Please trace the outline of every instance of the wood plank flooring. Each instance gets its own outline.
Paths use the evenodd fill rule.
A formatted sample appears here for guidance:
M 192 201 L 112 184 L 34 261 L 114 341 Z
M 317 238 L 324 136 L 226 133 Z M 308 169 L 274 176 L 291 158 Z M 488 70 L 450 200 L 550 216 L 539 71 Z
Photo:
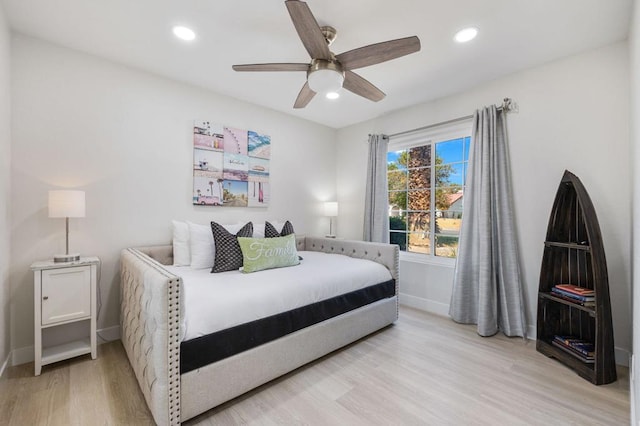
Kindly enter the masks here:
M 535 342 L 501 336 L 482 338 L 476 334 L 475 327 L 456 324 L 449 319 L 402 307 L 399 320 L 396 324 L 191 420 L 186 425 L 231 425 L 235 424 L 278 425 L 546 425 L 570 424 L 591 425 L 628 425 L 630 421 L 628 369 L 618 367 L 618 382 L 603 386 L 592 385 L 561 364 L 535 351 Z M 9 368 L 0 381 L 0 425 L 152 425 L 152 420 L 120 342 L 112 342 L 99 347 L 97 361 L 86 356 L 43 367 L 42 376 L 33 377 L 33 363 Z

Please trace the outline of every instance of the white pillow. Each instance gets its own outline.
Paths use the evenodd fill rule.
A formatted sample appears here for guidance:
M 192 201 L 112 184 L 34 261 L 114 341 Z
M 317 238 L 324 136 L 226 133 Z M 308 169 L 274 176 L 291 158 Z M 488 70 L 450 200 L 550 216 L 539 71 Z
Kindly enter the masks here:
M 192 269 L 196 269 L 213 268 L 215 257 L 215 248 L 212 230 L 210 225 L 201 225 L 190 222 L 187 222 L 189 230 L 189 239 L 191 258 L 190 264 Z M 237 233 L 245 224 L 230 224 L 228 225 L 221 225 L 226 229 L 233 234 Z
M 190 246 L 189 241 L 189 228 L 188 223 L 174 220 L 172 221 L 173 227 L 173 246 L 174 266 L 189 266 L 191 262 Z
M 265 236 L 265 225 L 264 223 L 260 224 L 253 223 L 253 238 L 264 238 Z

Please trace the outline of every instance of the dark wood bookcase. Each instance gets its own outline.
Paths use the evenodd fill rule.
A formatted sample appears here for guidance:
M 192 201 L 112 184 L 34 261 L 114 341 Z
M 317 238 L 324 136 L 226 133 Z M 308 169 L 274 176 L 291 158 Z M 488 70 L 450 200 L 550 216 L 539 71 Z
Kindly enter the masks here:
M 581 181 L 569 171 L 565 171 L 557 192 L 549 220 L 542 261 L 539 286 L 537 318 L 537 338 L 536 347 L 538 351 L 563 363 L 574 370 L 582 377 L 597 385 L 611 383 L 617 379 L 615 366 L 614 345 L 606 261 L 601 233 L 593 204 Z M 591 289 L 595 291 L 595 306 L 586 306 L 554 296 L 551 291 L 556 284 L 571 284 Z M 568 351 L 552 344 L 555 335 L 572 336 L 593 343 L 595 348 L 593 362 L 587 362 Z

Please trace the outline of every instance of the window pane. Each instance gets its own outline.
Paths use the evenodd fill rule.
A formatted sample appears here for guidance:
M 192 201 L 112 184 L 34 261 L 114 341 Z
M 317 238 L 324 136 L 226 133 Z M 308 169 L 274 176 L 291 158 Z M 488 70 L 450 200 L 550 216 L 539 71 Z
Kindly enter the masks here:
M 407 210 L 407 191 L 390 191 L 388 195 L 389 201 L 389 207 L 390 215 L 393 215 L 395 211 L 396 216 L 398 212 Z
M 405 251 L 406 251 L 407 244 L 406 239 L 407 234 L 402 232 L 395 232 L 391 231 L 390 234 L 390 242 L 391 244 L 395 244 L 399 246 L 400 250 Z
M 430 204 L 431 190 L 416 190 L 414 191 L 409 191 L 409 197 L 408 210 L 430 210 Z
M 437 206 L 438 210 L 458 210 L 462 211 L 462 207 L 463 191 L 458 185 L 453 187 L 446 187 L 440 188 L 436 190 L 436 196 Z
M 408 212 L 407 216 L 407 220 L 408 230 L 415 232 L 420 232 L 428 234 L 430 230 L 430 212 Z
M 436 256 L 449 257 L 456 258 L 458 251 L 458 237 L 450 236 L 436 235 L 436 247 L 435 254 Z
M 470 147 L 470 137 L 466 137 L 464 140 L 464 160 L 467 161 L 468 161 L 469 157 Z
M 417 147 L 411 148 L 409 151 L 409 168 L 424 167 L 431 166 L 431 150 L 430 145 L 424 145 Z
M 437 165 L 435 173 L 436 175 L 436 187 L 444 186 L 463 185 L 463 171 L 465 168 L 466 163 L 457 163 L 455 164 L 449 164 Z
M 444 235 L 459 235 L 461 223 L 462 223 L 462 212 L 450 211 L 444 211 L 440 213 L 441 217 L 436 218 L 436 233 Z
M 463 173 L 466 163 L 457 163 L 455 164 L 450 164 L 448 179 L 447 178 L 448 185 L 455 185 L 462 186 L 464 181 L 463 177 Z
M 387 170 L 406 170 L 407 162 L 407 153 L 405 149 L 400 151 L 389 151 L 387 154 Z
M 431 184 L 431 167 L 426 168 L 412 169 L 409 170 L 409 189 L 426 189 L 430 188 Z
M 398 214 L 390 215 L 389 220 L 389 230 L 397 230 L 406 231 L 407 229 L 406 217 L 406 213 L 401 211 L 402 212 L 393 212 Z
M 407 187 L 407 171 L 389 171 L 387 175 L 388 179 L 388 190 L 405 190 Z
M 408 233 L 408 251 L 416 253 L 429 254 L 431 253 L 430 237 L 428 233 Z
M 464 160 L 463 151 L 464 141 L 462 137 L 458 139 L 450 140 L 451 141 L 440 142 L 436 144 L 436 159 L 440 160 L 442 164 L 450 163 L 455 162 L 460 162 Z

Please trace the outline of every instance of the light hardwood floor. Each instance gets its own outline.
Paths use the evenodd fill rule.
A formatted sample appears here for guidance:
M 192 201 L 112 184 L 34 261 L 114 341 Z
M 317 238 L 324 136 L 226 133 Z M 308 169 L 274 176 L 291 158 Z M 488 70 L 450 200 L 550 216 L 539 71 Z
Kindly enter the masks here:
M 263 425 L 397 425 L 401 424 L 452 425 L 546 425 L 570 424 L 591 425 L 629 425 L 629 382 L 627 368 L 618 368 L 618 382 L 603 386 L 593 386 L 556 361 L 535 352 L 535 342 L 500 335 L 489 338 L 478 337 L 474 327 L 455 324 L 451 320 L 403 307 L 396 324 L 189 421 L 188 425 L 256 424 Z M 12 425 L 144 425 L 153 423 L 120 342 L 112 342 L 99 347 L 98 359 L 93 361 L 87 356 L 43 367 L 42 376 L 33 377 L 33 363 L 9 368 L 0 381 L 0 423 Z

